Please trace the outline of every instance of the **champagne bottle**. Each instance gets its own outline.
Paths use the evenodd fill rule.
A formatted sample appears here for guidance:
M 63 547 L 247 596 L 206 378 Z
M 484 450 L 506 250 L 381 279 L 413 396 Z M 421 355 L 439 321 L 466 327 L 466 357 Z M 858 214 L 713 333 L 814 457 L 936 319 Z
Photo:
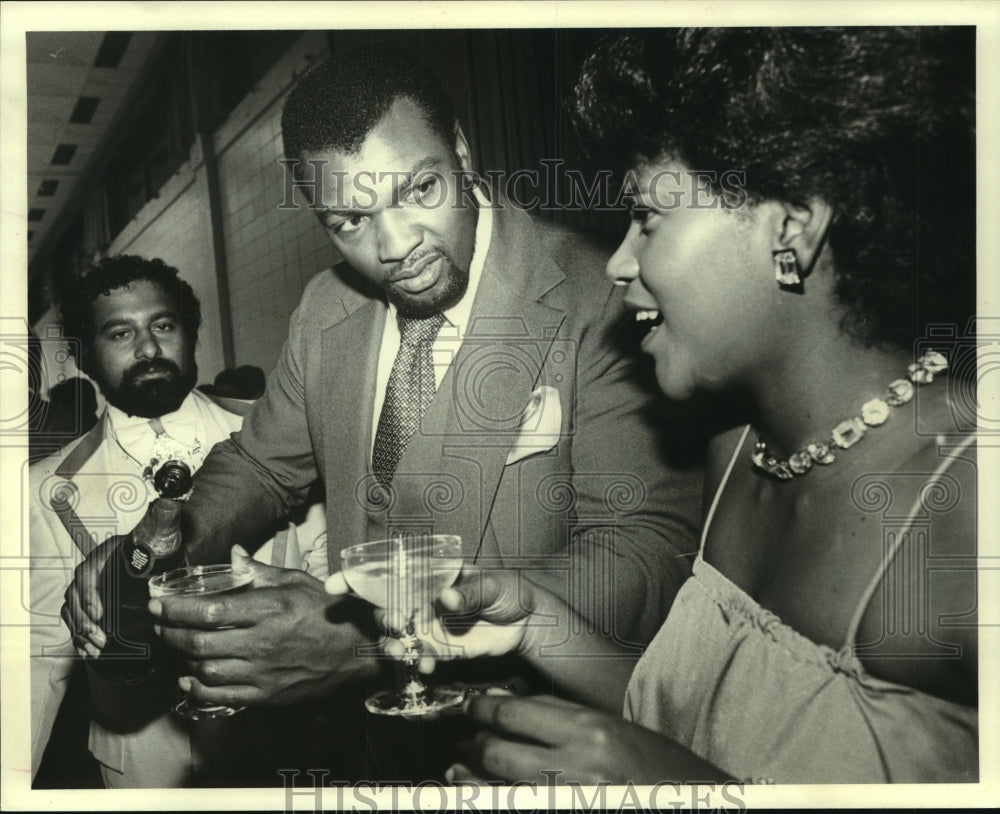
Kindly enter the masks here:
M 103 679 L 117 685 L 145 684 L 163 664 L 163 648 L 153 629 L 154 620 L 147 610 L 149 599 L 148 581 L 154 576 L 185 565 L 180 529 L 181 507 L 191 488 L 192 478 L 189 467 L 181 461 L 171 460 L 163 464 L 154 476 L 154 485 L 159 497 L 150 504 L 146 513 L 131 533 L 125 536 L 106 563 L 99 582 L 103 614 L 100 624 L 108 639 L 98 658 L 87 660 L 93 671 Z

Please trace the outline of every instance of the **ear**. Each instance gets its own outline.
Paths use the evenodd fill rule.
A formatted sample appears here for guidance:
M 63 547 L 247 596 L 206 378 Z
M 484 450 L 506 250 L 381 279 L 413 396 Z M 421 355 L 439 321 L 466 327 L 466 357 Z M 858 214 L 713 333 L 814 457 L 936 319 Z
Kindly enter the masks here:
M 822 250 L 833 213 L 832 207 L 821 199 L 815 198 L 804 204 L 781 203 L 783 214 L 780 225 L 780 231 L 775 242 L 774 249 L 795 249 L 804 275 L 810 273 Z
M 460 124 L 456 120 L 455 127 L 455 141 L 454 148 L 462 170 L 467 172 L 471 171 L 471 157 L 468 143 Z

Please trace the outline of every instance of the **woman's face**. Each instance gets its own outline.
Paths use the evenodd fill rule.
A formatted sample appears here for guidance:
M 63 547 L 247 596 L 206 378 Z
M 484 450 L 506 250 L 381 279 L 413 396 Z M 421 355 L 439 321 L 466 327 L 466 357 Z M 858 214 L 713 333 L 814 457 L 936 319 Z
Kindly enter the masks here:
M 638 182 L 630 226 L 624 240 L 606 266 L 609 277 L 628 288 L 625 301 L 639 323 L 650 327 L 640 346 L 654 358 L 659 387 L 671 398 L 687 398 L 697 389 L 720 389 L 740 382 L 753 374 L 775 329 L 768 324 L 768 316 L 779 303 L 770 260 L 777 208 L 767 205 L 727 209 L 727 200 L 710 191 L 686 166 L 672 159 L 640 164 L 633 175 Z

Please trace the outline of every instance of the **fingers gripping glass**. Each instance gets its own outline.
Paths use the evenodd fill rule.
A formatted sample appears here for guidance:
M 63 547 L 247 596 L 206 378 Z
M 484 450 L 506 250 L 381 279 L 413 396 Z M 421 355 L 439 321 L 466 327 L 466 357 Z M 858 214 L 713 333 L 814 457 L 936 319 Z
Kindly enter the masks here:
M 185 596 L 202 596 L 242 592 L 250 588 L 253 580 L 253 572 L 249 570 L 234 570 L 231 565 L 210 565 L 189 567 L 166 572 L 149 580 L 150 597 Z M 214 703 L 194 701 L 185 694 L 181 701 L 174 706 L 174 712 L 180 717 L 195 720 L 229 717 L 244 708 Z
M 399 690 L 383 691 L 368 697 L 365 708 L 376 714 L 415 717 L 427 716 L 461 704 L 465 696 L 464 689 L 445 686 L 428 688 L 420 679 L 419 671 L 422 643 L 415 633 L 415 620 L 417 612 L 430 606 L 440 591 L 454 583 L 462 569 L 461 538 L 453 535 L 420 535 L 359 544 L 342 550 L 342 572 L 347 583 L 356 594 L 377 607 L 387 609 L 391 619 L 394 613 L 405 622 L 399 637 L 405 648 L 403 662 L 406 672 L 405 685 Z

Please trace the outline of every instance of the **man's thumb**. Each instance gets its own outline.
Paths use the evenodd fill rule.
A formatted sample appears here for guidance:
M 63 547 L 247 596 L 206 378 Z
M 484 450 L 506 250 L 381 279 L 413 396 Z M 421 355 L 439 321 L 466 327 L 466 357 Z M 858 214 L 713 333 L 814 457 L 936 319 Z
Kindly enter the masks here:
M 283 573 L 283 569 L 275 568 L 254 559 L 249 554 L 240 544 L 232 546 L 231 553 L 231 564 L 234 570 L 241 571 L 251 571 L 254 576 L 253 580 L 255 588 L 264 585 L 275 585 L 280 583 L 279 576 Z
M 252 567 L 253 561 L 249 554 L 241 545 L 237 544 L 232 547 L 231 552 L 231 564 L 234 570 L 247 570 Z
M 470 580 L 460 582 L 442 591 L 440 595 L 440 600 L 445 609 L 454 613 L 473 613 L 483 609 L 482 586 L 479 580 Z

